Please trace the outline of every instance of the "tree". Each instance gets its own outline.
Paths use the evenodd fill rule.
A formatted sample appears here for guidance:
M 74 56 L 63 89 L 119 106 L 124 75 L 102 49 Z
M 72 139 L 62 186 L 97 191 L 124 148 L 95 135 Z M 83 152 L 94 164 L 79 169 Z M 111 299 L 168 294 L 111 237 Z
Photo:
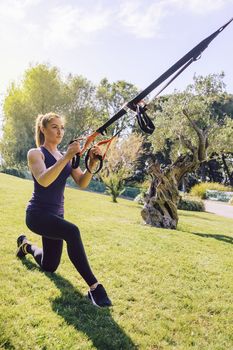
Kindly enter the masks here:
M 210 154 L 209 159 L 201 164 L 200 170 L 196 173 L 200 177 L 202 181 L 206 181 L 223 182 L 225 184 L 233 186 L 232 166 L 233 164 L 232 159 L 231 136 L 231 120 L 233 120 L 233 95 L 224 92 L 217 95 L 212 107 L 213 109 L 213 115 L 215 115 L 216 120 L 218 124 L 221 128 L 219 129 L 220 133 L 216 139 L 214 143 L 213 153 L 211 155 L 211 147 L 209 154 Z M 222 127 L 225 119 L 226 114 L 229 117 L 225 127 Z M 220 75 L 223 77 L 225 75 Z
M 51 68 L 46 65 L 37 65 L 37 66 L 29 68 L 25 73 L 24 77 L 20 85 L 12 84 L 9 89 L 3 105 L 4 114 L 3 135 L 0 145 L 1 154 L 4 160 L 4 166 L 17 167 L 26 165 L 26 156 L 28 149 L 35 146 L 33 138 L 34 132 L 33 128 L 36 116 L 40 113 L 44 113 L 50 111 L 59 111 L 63 102 L 62 93 L 62 83 L 59 75 L 59 71 L 55 68 Z
M 116 203 L 117 201 L 117 197 L 123 192 L 125 184 L 127 180 L 131 175 L 133 170 L 136 165 L 136 161 L 141 153 L 142 137 L 134 133 L 126 138 L 113 141 L 107 155 L 105 166 L 101 172 L 100 177 L 102 181 L 105 185 L 108 191 L 112 198 L 112 201 Z
M 176 93 L 171 96 L 163 103 L 161 111 L 154 112 L 155 122 L 157 131 L 152 135 L 151 140 L 155 151 L 161 151 L 165 146 L 168 138 L 171 142 L 172 146 L 170 155 L 173 163 L 161 169 L 160 163 L 152 163 L 148 170 L 151 175 L 152 179 L 148 195 L 146 198 L 144 207 L 142 211 L 142 216 L 145 222 L 154 226 L 175 229 L 178 222 L 177 205 L 180 199 L 178 187 L 185 174 L 195 171 L 200 165 L 204 161 L 214 152 L 218 152 L 222 149 L 223 145 L 227 145 L 228 149 L 233 148 L 233 141 L 228 137 L 231 132 L 232 120 L 226 115 L 216 112 L 215 103 L 219 100 L 219 96 L 224 93 L 223 75 L 219 75 L 214 74 L 206 77 L 194 77 L 194 84 L 190 85 L 184 93 Z
M 104 123 L 113 115 L 127 102 L 135 96 L 138 92 L 137 88 L 132 84 L 128 83 L 125 81 L 118 81 L 111 84 L 106 78 L 101 80 L 100 84 L 97 87 L 96 95 L 97 107 L 100 116 L 100 123 Z M 110 129 L 110 131 L 118 130 L 122 128 L 131 132 L 132 127 L 135 122 L 135 118 L 131 118 L 132 114 L 129 112 L 124 118 L 120 118 Z
M 66 118 L 67 123 L 65 129 L 66 130 L 61 147 L 66 147 L 72 139 L 89 134 L 94 130 L 97 124 L 98 116 L 98 112 L 96 106 L 96 89 L 94 85 L 89 81 L 85 78 L 81 76 L 75 76 L 69 75 L 64 87 L 63 93 L 65 102 L 62 107 L 62 111 Z
M 98 112 L 96 106 L 96 102 L 95 87 L 86 79 L 80 76 L 75 76 L 69 75 L 66 81 L 62 81 L 58 69 L 47 65 L 40 64 L 34 67 L 30 67 L 25 73 L 21 83 L 17 86 L 12 83 L 4 102 L 4 119 L 3 138 L 0 145 L 2 155 L 6 167 L 22 167 L 26 165 L 26 155 L 29 148 L 35 147 L 34 136 L 34 131 L 33 129 L 37 115 L 41 113 L 43 114 L 51 111 L 59 113 L 65 116 L 67 121 L 66 128 L 66 132 L 61 147 L 62 150 L 75 137 L 81 134 L 86 130 L 90 131 L 97 123 Z

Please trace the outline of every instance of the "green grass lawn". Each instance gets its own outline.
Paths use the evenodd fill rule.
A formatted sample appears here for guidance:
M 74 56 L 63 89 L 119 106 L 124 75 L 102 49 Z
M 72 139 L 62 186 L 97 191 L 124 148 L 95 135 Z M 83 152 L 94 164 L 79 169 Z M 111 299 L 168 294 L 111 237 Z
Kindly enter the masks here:
M 1 239 L 0 272 L 0 349 L 35 350 L 84 350 L 88 349 L 111 350 L 145 349 L 150 350 L 191 349 L 206 350 L 233 349 L 233 256 L 232 252 L 233 234 L 233 219 L 222 218 L 212 214 L 181 211 L 178 230 L 157 229 L 143 225 L 140 215 L 140 207 L 134 202 L 120 199 L 118 204 L 113 204 L 108 196 L 67 188 L 65 193 L 66 201 L 66 218 L 79 226 L 90 263 L 97 277 L 105 286 L 115 306 L 109 309 L 98 309 L 91 305 L 85 298 L 87 287 L 70 262 L 65 248 L 63 254 L 62 261 L 56 273 L 44 273 L 38 268 L 31 256 L 22 261 L 15 257 L 17 235 L 25 232 L 30 240 L 40 245 L 40 237 L 27 230 L 24 220 L 25 207 L 32 193 L 32 182 L 0 173 L 0 235 Z

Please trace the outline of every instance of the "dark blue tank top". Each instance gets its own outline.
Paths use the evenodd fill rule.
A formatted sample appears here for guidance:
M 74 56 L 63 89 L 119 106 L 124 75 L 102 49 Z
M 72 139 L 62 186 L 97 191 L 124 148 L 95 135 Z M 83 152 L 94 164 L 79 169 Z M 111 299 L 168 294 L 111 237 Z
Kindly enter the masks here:
M 45 210 L 52 213 L 59 215 L 64 215 L 64 191 L 67 178 L 70 176 L 72 169 L 69 162 L 64 168 L 59 175 L 56 180 L 47 187 L 44 187 L 39 184 L 33 176 L 34 184 L 34 191 L 30 200 L 27 207 L 27 211 L 36 210 Z M 44 155 L 46 168 L 48 168 L 55 164 L 57 160 L 55 158 L 45 147 L 41 146 L 40 149 Z

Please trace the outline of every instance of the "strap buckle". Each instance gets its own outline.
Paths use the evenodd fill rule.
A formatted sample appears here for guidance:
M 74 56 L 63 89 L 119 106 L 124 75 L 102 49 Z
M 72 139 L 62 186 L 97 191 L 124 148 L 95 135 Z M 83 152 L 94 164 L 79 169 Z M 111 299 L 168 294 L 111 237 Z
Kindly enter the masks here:
M 127 105 L 123 107 L 126 111 L 129 109 L 135 112 L 139 126 L 143 132 L 148 133 L 146 134 L 151 134 L 154 132 L 155 128 L 155 127 L 152 121 L 146 112 L 147 108 L 147 107 L 146 103 L 142 100 L 136 104 L 128 102 Z

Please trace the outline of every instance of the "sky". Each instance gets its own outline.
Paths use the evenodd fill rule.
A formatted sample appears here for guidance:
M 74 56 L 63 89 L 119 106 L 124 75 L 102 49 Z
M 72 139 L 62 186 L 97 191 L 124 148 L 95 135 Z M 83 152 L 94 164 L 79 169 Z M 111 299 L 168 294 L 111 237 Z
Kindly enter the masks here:
M 97 85 L 104 76 L 111 82 L 122 80 L 135 84 L 139 89 L 143 89 L 153 81 L 187 52 L 202 40 L 216 30 L 233 17 L 233 0 L 113 0 L 58 0 L 0 0 L 0 96 L 3 100 L 12 81 L 20 83 L 27 68 L 39 63 L 46 63 L 59 69 L 64 79 L 69 73 L 82 75 Z M 233 21 L 210 45 L 204 52 L 200 60 L 194 63 L 166 89 L 165 93 L 184 89 L 192 80 L 194 74 L 203 75 L 224 71 L 226 75 L 224 80 L 227 86 L 227 91 L 233 94 Z

